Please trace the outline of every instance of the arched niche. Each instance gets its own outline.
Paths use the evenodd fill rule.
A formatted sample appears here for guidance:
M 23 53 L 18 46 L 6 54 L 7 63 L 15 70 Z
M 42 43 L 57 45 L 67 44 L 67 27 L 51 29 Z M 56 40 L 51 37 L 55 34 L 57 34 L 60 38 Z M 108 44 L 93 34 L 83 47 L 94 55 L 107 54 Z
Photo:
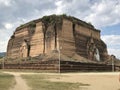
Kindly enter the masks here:
M 100 55 L 99 50 L 96 45 L 92 37 L 88 40 L 87 45 L 87 51 L 88 59 L 93 60 L 100 61 Z
M 25 38 L 24 40 L 20 47 L 20 57 L 29 57 L 30 50 L 30 46 L 27 40 Z

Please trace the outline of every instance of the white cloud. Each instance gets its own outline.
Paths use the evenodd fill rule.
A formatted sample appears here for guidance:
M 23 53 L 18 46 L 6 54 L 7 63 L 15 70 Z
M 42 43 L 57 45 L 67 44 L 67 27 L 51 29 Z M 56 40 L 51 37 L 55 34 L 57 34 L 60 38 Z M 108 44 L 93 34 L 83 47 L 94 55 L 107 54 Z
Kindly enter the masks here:
M 120 23 L 120 12 L 119 14 L 120 10 L 120 2 L 117 0 L 102 0 L 99 2 L 97 2 L 93 4 L 90 8 L 91 8 L 91 12 L 86 16 L 84 20 L 89 21 L 87 22 L 92 22 L 95 26 L 99 28 L 100 27 L 102 27 L 112 25 L 119 23 Z
M 64 5 L 62 5 L 62 1 L 56 1 L 55 4 L 57 6 L 56 10 L 56 14 L 59 14 L 63 12 L 63 9 Z
M 12 29 L 13 25 L 9 23 L 6 23 L 5 26 L 6 29 Z
M 120 39 L 120 35 L 105 35 L 101 37 L 103 41 L 107 44 L 108 50 L 108 52 L 110 55 L 113 54 L 118 58 L 120 59 L 120 41 L 119 43 Z
M 0 5 L 11 6 L 11 1 L 13 0 L 0 0 Z
M 101 37 L 103 41 L 105 41 L 107 44 L 112 45 L 120 45 L 120 41 L 119 43 L 120 39 L 120 35 L 105 35 Z
M 8 35 L 9 37 L 7 30 L 4 30 L 0 29 L 0 52 L 5 52 L 7 47 L 7 43 L 9 38 Z
M 56 3 L 55 3 L 57 7 L 57 9 L 56 9 L 58 13 L 58 14 L 65 13 L 69 15 L 70 15 L 74 16 L 83 20 L 86 15 L 86 13 L 87 15 L 90 9 L 88 8 L 90 8 L 90 4 L 89 0 L 78 0 L 80 1 L 76 0 L 58 0 L 60 1 L 56 1 Z
M 7 42 L 2 40 L 1 42 L 0 40 L 0 52 L 6 52 L 7 46 Z

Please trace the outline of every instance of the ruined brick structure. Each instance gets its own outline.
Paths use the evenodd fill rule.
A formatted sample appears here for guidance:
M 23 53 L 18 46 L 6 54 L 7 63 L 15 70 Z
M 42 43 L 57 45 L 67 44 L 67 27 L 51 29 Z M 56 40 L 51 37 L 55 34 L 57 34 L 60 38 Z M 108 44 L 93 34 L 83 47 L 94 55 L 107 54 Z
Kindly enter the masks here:
M 100 30 L 95 29 L 93 25 L 90 24 L 73 17 L 64 15 L 60 15 L 56 16 L 57 15 L 52 15 L 50 16 L 44 16 L 43 18 L 32 21 L 23 25 L 22 25 L 16 29 L 14 33 L 11 37 L 8 43 L 7 52 L 7 57 L 14 58 L 34 57 L 38 56 L 42 54 L 49 54 L 55 51 L 60 51 L 60 53 L 70 58 L 75 57 L 75 55 L 86 58 L 87 59 L 91 61 L 103 61 L 107 60 L 108 56 L 106 44 L 101 40 L 100 35 Z M 79 60 L 82 58 L 78 58 Z

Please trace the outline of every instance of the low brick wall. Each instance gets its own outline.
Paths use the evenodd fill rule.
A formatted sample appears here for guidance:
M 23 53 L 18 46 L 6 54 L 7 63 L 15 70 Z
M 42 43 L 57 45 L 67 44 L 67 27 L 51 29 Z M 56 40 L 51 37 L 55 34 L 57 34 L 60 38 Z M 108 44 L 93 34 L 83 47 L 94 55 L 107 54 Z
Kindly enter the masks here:
M 78 72 L 82 71 L 86 72 L 91 71 L 112 71 L 112 67 L 113 66 L 104 64 L 92 63 L 86 63 L 71 61 L 61 61 L 60 63 L 60 69 L 59 67 L 59 61 L 57 60 L 50 60 L 48 61 L 44 61 L 34 62 L 30 62 L 14 63 L 8 63 L 10 64 L 6 63 L 4 65 L 4 69 L 17 69 L 32 70 L 38 70 L 47 71 L 51 70 L 50 71 L 52 70 L 54 72 L 58 72 L 59 70 L 59 68 L 61 72 Z M 115 66 L 115 71 L 120 71 L 120 66 Z M 0 68 L 2 68 L 2 65 L 0 65 Z
M 76 62 L 68 61 L 70 62 L 62 61 L 61 64 L 61 71 L 64 72 L 74 72 L 85 71 L 89 72 L 87 71 L 112 71 L 112 69 L 111 65 L 102 64 L 90 63 L 86 63 Z

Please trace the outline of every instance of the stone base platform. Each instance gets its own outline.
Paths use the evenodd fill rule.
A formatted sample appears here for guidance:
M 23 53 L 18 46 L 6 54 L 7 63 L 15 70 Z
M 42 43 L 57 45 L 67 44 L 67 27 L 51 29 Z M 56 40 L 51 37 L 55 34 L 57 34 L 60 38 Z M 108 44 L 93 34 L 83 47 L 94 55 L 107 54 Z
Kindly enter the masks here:
M 59 63 L 59 60 L 54 60 L 42 61 L 36 60 L 38 61 L 30 62 L 32 61 L 28 62 L 30 61 L 25 62 L 24 60 L 24 62 L 14 63 L 4 63 L 4 68 L 2 64 L 0 66 L 1 70 L 2 68 L 7 69 L 15 69 L 30 70 L 40 70 L 44 72 L 44 71 L 47 72 L 45 71 L 49 72 L 50 71 L 55 72 L 59 72 L 59 68 L 60 70 L 60 72 L 84 72 L 99 71 L 112 71 L 112 65 L 109 65 L 101 63 L 89 63 L 74 61 L 67 61 L 61 60 Z M 118 66 L 114 66 L 115 71 L 120 71 L 120 67 Z M 59 65 L 60 62 L 60 67 Z

